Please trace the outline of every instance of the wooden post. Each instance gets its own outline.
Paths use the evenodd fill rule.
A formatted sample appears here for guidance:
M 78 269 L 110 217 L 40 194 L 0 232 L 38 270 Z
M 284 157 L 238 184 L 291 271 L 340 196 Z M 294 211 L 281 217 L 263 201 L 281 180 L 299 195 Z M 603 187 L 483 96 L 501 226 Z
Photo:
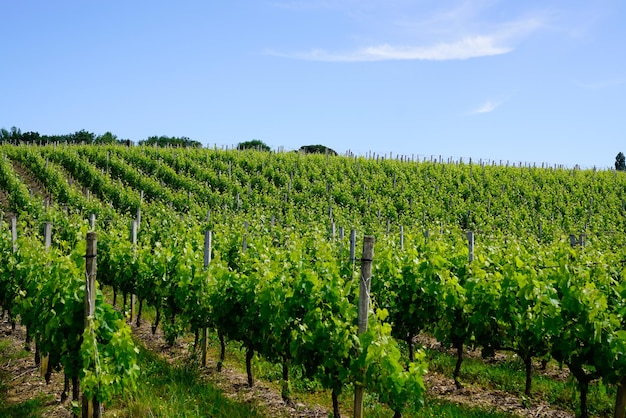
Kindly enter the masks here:
M 86 283 L 84 305 L 84 323 L 86 329 L 94 318 L 95 310 L 96 271 L 97 241 L 97 237 L 95 232 L 91 231 L 87 233 L 86 268 Z M 82 405 L 82 418 L 101 417 L 101 412 L 99 402 L 95 399 L 88 399 L 83 394 Z
M 365 236 L 363 243 L 363 250 L 361 262 L 361 270 L 358 313 L 358 335 L 367 331 L 368 323 L 369 304 L 370 294 L 370 286 L 372 274 L 372 264 L 374 252 L 374 236 Z M 354 393 L 355 393 L 354 404 L 354 418 L 363 418 L 363 403 L 364 387 L 360 384 L 355 384 Z
M 17 252 L 17 220 L 15 216 L 11 217 L 11 230 L 12 236 L 13 252 Z
M 49 221 L 44 224 L 44 240 L 46 252 L 50 248 L 51 244 L 51 237 L 52 225 Z M 41 377 L 44 378 L 46 373 L 48 369 L 49 360 L 49 356 L 45 356 L 39 360 L 40 372 Z M 36 364 L 37 362 L 37 356 L 39 352 L 37 345 L 36 347 Z
M 135 258 L 137 249 L 137 236 L 139 223 L 138 220 L 133 220 L 131 227 L 131 240 L 133 247 L 133 252 Z M 136 295 L 131 293 L 130 308 L 130 322 L 132 323 L 135 307 L 136 299 Z
M 144 195 L 144 191 L 142 190 L 140 193 L 140 201 L 139 206 L 137 209 L 137 214 L 136 218 L 137 226 L 137 230 L 139 230 L 141 221 L 141 206 L 143 199 Z
M 244 222 L 244 233 L 242 243 L 242 251 L 244 254 L 247 250 L 247 237 L 248 225 L 248 221 Z
M 467 233 L 468 244 L 469 256 L 469 263 L 473 262 L 474 258 L 474 232 L 471 231 Z
M 404 248 L 404 229 L 403 225 L 400 225 L 400 247 L 402 251 Z
M 91 214 L 90 217 L 90 228 L 91 230 L 95 230 L 96 216 L 95 214 Z
M 205 230 L 204 249 L 204 269 L 206 270 L 208 267 L 211 261 L 212 237 L 212 231 L 207 230 L 206 232 Z
M 204 270 L 207 269 L 211 261 L 212 237 L 212 231 L 208 230 L 205 231 L 204 244 Z M 208 346 L 208 328 L 204 328 L 203 331 L 202 354 L 202 367 L 206 367 L 207 362 Z
M 50 248 L 51 244 L 51 235 L 52 225 L 49 221 L 44 224 L 44 237 L 45 249 L 47 250 Z
M 353 228 L 350 233 L 350 261 L 354 266 L 355 258 L 355 248 L 356 236 L 356 232 Z

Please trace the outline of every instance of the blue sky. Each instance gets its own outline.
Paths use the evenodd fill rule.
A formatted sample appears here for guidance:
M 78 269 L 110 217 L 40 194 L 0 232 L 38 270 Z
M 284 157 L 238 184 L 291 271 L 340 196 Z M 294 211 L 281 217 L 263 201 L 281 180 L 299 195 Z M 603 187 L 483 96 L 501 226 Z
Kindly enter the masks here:
M 153 135 L 185 136 L 210 145 L 230 145 L 257 138 L 274 148 L 296 149 L 303 145 L 323 144 L 341 152 L 392 154 L 464 158 L 605 167 L 613 166 L 617 152 L 626 150 L 626 3 L 621 0 L 414 0 L 347 0 L 167 1 L 44 1 L 24 0 L 0 2 L 0 50 L 4 63 L 0 68 L 0 127 L 15 127 L 44 134 L 65 134 L 82 129 L 99 134 L 110 131 L 121 138 L 137 141 Z

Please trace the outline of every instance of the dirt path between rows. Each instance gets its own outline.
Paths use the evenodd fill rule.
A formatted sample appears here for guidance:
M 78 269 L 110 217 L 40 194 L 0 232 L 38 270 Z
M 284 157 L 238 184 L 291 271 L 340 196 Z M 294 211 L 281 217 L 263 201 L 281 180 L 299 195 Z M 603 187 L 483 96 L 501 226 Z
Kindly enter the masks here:
M 226 364 L 221 372 L 217 372 L 215 359 L 210 358 L 204 375 L 208 381 L 217 387 L 228 397 L 238 402 L 254 403 L 265 409 L 270 416 L 309 418 L 328 417 L 328 410 L 322 406 L 304 404 L 295 397 L 295 403 L 285 404 L 278 389 L 265 382 L 257 380 L 253 388 L 248 387 L 246 374 Z M 548 404 L 533 404 L 525 408 L 520 397 L 501 391 L 490 390 L 470 385 L 462 390 L 457 390 L 452 379 L 438 373 L 430 372 L 424 377 L 429 396 L 461 404 L 492 410 L 504 411 L 524 417 L 542 417 L 573 418 L 574 414 L 555 409 Z M 63 373 L 53 373 L 51 385 L 46 385 L 40 374 L 39 368 L 35 366 L 32 354 L 23 357 L 17 356 L 1 366 L 0 371 L 1 380 L 8 388 L 5 398 L 8 403 L 21 402 L 43 395 L 48 397 L 44 417 L 71 417 L 68 402 L 61 403 L 60 395 L 63 385 Z M 138 341 L 150 350 L 173 364 L 180 364 L 190 359 L 190 342 L 180 338 L 172 348 L 166 344 L 159 329 L 153 336 L 150 325 L 144 320 L 140 327 L 132 326 L 133 333 Z M 9 346 L 4 352 L 19 353 L 23 347 L 25 329 L 18 325 L 15 331 L 11 333 L 11 323 L 3 316 L 0 326 L 0 337 L 9 340 Z
M 51 201 L 51 195 L 48 191 L 36 178 L 32 173 L 15 160 L 11 160 L 14 169 L 17 174 L 26 185 L 30 189 L 33 194 L 41 197 L 45 201 Z
M 533 400 L 526 402 L 519 396 L 500 390 L 492 390 L 470 384 L 462 389 L 457 389 L 453 379 L 440 373 L 430 371 L 424 378 L 428 393 L 433 397 L 464 405 L 479 407 L 489 410 L 495 409 L 525 417 L 533 417 L 575 418 L 575 414 L 556 408 L 551 405 Z M 543 370 L 538 362 L 533 368 L 533 376 L 540 375 L 563 381 L 569 379 L 569 372 L 565 369 L 551 366 Z M 425 335 L 419 335 L 415 342 L 422 347 L 447 353 L 452 356 L 456 355 L 455 350 L 444 348 L 435 338 Z M 482 359 L 481 349 L 464 350 L 464 358 Z M 495 363 L 505 361 L 508 356 L 502 353 L 497 353 L 490 361 Z

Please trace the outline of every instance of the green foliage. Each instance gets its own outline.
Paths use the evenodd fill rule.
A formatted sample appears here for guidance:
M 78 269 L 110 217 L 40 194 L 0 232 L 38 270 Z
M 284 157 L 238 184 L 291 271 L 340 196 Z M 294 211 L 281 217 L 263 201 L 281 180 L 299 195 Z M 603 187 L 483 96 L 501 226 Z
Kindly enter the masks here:
M 103 403 L 108 403 L 116 396 L 133 393 L 136 389 L 136 383 L 140 368 L 137 364 L 137 355 L 139 350 L 135 345 L 132 338 L 130 329 L 124 322 L 119 312 L 115 311 L 110 305 L 104 303 L 100 293 L 98 300 L 95 317 L 89 320 L 89 324 L 84 330 L 80 351 L 82 366 L 80 376 L 82 390 L 87 397 L 96 399 Z
M 612 386 L 626 375 L 624 320 L 626 295 L 622 267 L 624 240 L 620 234 L 600 235 L 600 231 L 620 231 L 626 226 L 623 214 L 626 180 L 613 171 L 572 170 L 424 162 L 381 161 L 291 153 L 267 153 L 104 145 L 100 146 L 0 147 L 0 186 L 6 193 L 8 204 L 24 218 L 19 225 L 29 231 L 16 255 L 12 253 L 9 233 L 3 234 L 0 291 L 5 303 L 31 323 L 40 314 L 59 342 L 62 335 L 68 341 L 60 346 L 58 365 L 75 371 L 76 366 L 62 361 L 62 350 L 72 351 L 83 333 L 57 323 L 59 318 L 43 310 L 30 295 L 39 287 L 31 278 L 43 273 L 52 278 L 69 277 L 64 290 L 53 281 L 40 284 L 65 301 L 65 307 L 46 297 L 40 299 L 69 319 L 79 308 L 75 279 L 85 221 L 75 219 L 73 212 L 92 210 L 105 218 L 100 223 L 99 278 L 121 292 L 134 293 L 163 314 L 162 326 L 171 343 L 182 333 L 208 327 L 268 361 L 294 366 L 336 394 L 367 377 L 370 392 L 397 412 L 417 408 L 424 394 L 419 382 L 425 368 L 421 350 L 413 350 L 414 364 L 400 356 L 396 340 L 413 343 L 415 335 L 428 331 L 447 347 L 479 346 L 485 353 L 498 349 L 514 352 L 523 360 L 552 357 L 567 365 L 582 387 L 594 378 Z M 338 240 L 337 225 L 378 236 L 373 268 L 372 301 L 376 312 L 368 335 L 356 335 L 356 268 L 349 259 L 346 233 Z M 56 200 L 70 207 L 65 211 L 54 205 L 46 211 L 40 198 L 32 196 L 13 168 L 14 161 L 34 173 Z M 39 229 L 45 220 L 55 221 L 55 254 L 34 259 L 41 251 Z M 213 260 L 205 271 L 202 254 L 204 231 L 209 229 L 214 232 Z M 91 191 L 92 202 L 63 183 L 65 171 Z M 129 226 L 139 208 L 143 214 L 137 246 L 129 243 Z M 562 237 L 584 230 L 588 235 L 587 247 L 574 249 Z M 478 230 L 474 261 L 468 262 L 466 229 Z M 100 342 L 85 346 L 88 353 L 107 351 L 105 334 Z M 399 246 L 397 232 L 404 225 L 403 247 Z M 58 259 L 57 268 L 46 267 L 51 259 Z M 43 335 L 35 324 L 32 335 Z M 101 331 L 97 319 L 92 331 Z M 331 220 L 336 232 L 331 239 Z
M 359 336 L 362 346 L 362 350 L 357 361 L 352 364 L 353 373 L 358 376 L 361 372 L 366 381 L 358 383 L 365 385 L 371 391 L 376 394 L 381 402 L 386 404 L 397 414 L 401 414 L 408 406 L 410 410 L 415 411 L 422 407 L 424 402 L 424 396 L 426 389 L 422 378 L 426 373 L 426 365 L 423 352 L 418 352 L 416 360 L 405 365 L 401 358 L 401 354 L 396 342 L 391 336 L 391 325 L 383 322 L 387 315 L 386 310 L 379 310 L 376 314 L 371 316 L 368 331 Z
M 76 237 L 75 242 L 66 245 L 62 242 L 53 242 L 54 246 L 48 250 L 44 249 L 42 237 L 28 228 L 26 224 L 20 223 L 20 236 L 17 242 L 17 251 L 3 251 L 0 255 L 0 288 L 6 291 L 2 307 L 10 309 L 13 315 L 18 316 L 37 345 L 42 356 L 49 356 L 49 370 L 63 369 L 67 377 L 76 378 L 82 375 L 83 391 L 103 402 L 110 400 L 112 395 L 132 391 L 137 371 L 134 344 L 130 336 L 130 330 L 121 319 L 120 315 L 104 302 L 101 295 L 97 294 L 94 323 L 84 332 L 85 287 L 84 283 L 85 259 L 85 225 L 72 225 L 68 222 L 58 226 L 70 229 L 65 234 Z M 10 244 L 9 236 L 2 234 L 0 238 L 1 247 L 8 249 Z M 70 247 L 68 253 L 64 253 L 64 247 Z

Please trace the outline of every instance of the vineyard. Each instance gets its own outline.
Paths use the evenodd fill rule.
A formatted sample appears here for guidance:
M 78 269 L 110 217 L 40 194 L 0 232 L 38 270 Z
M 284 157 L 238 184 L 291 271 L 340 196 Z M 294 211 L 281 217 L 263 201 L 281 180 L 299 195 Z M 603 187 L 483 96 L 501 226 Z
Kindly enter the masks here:
M 46 381 L 57 370 L 65 374 L 64 396 L 78 402 L 83 394 L 83 416 L 97 416 L 115 398 L 135 390 L 140 370 L 132 328 L 141 325 L 144 309 L 155 310 L 152 332 L 161 331 L 169 345 L 191 334 L 203 365 L 211 334 L 220 342 L 219 370 L 233 342 L 245 352 L 247 385 L 255 385 L 252 362 L 261 360 L 281 367 L 281 396 L 286 403 L 294 396 L 292 376 L 310 380 L 330 395 L 334 417 L 340 416 L 340 396 L 365 390 L 367 402 L 382 404 L 390 416 L 415 416 L 428 409 L 428 375 L 431 369 L 422 341 L 430 338 L 454 356 L 452 378 L 458 391 L 465 387 L 464 366 L 468 352 L 480 352 L 486 364 L 505 352 L 523 364 L 520 404 L 537 402 L 532 379 L 544 367 L 562 368 L 575 388 L 577 405 L 556 405 L 579 415 L 626 416 L 626 234 L 626 178 L 622 172 L 442 160 L 405 157 L 311 155 L 234 150 L 77 145 L 18 146 L 0 145 L 0 304 L 10 319 L 27 327 L 25 346 L 33 345 L 36 363 L 41 365 Z M 589 391 L 605 391 L 612 400 L 610 407 L 594 404 Z M 96 289 L 86 284 L 91 274 L 98 278 Z M 363 300 L 369 302 L 368 315 L 359 312 Z M 372 242 L 373 255 L 363 243 Z M 354 416 L 361 416 L 355 400 Z M 97 261 L 97 273 L 89 267 Z

